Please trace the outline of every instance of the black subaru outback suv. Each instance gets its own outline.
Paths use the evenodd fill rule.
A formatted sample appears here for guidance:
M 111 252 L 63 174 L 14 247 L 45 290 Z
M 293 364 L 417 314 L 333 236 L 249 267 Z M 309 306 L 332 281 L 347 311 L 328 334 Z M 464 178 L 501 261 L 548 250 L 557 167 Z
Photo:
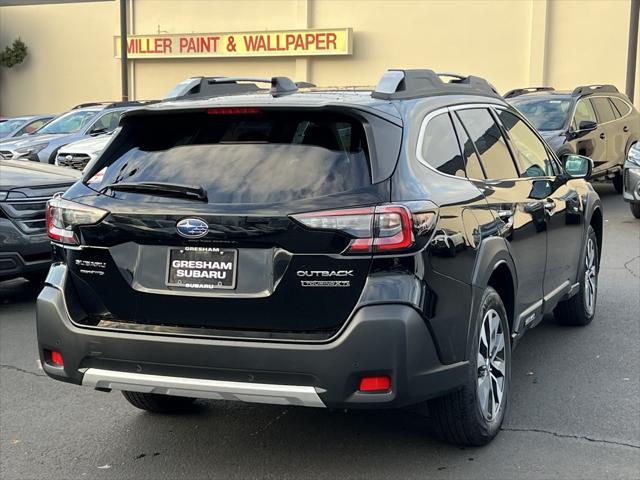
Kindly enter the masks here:
M 37 303 L 38 347 L 45 372 L 53 378 L 105 391 L 120 390 L 135 407 L 160 413 L 185 409 L 197 398 L 336 408 L 392 408 L 427 403 L 438 430 L 449 441 L 467 445 L 485 444 L 498 433 L 508 401 L 512 350 L 523 334 L 551 311 L 564 324 L 585 325 L 594 318 L 603 221 L 599 197 L 584 179 L 591 171 L 590 159 L 572 155 L 562 164 L 526 120 L 481 78 L 449 76 L 449 83 L 431 70 L 390 70 L 372 91 L 300 91 L 288 78 L 273 78 L 271 90 L 211 99 L 160 104 L 125 113 L 116 135 L 103 154 L 88 166 L 83 179 L 48 205 L 48 226 L 56 258 Z
M 640 115 L 625 95 L 620 93 L 614 85 L 588 85 L 578 87 L 571 91 L 557 91 L 550 87 L 536 87 L 511 90 L 505 94 L 505 98 L 526 116 L 529 121 L 534 125 L 559 157 L 571 153 L 588 156 L 593 159 L 594 167 L 592 176 L 594 180 L 612 180 L 617 193 L 623 193 L 623 165 L 631 146 L 640 139 Z

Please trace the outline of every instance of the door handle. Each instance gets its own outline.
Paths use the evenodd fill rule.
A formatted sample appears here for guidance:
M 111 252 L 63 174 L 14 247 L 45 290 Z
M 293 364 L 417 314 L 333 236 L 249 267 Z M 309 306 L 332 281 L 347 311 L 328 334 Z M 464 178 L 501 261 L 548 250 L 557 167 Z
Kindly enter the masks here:
M 514 213 L 512 210 L 506 209 L 502 209 L 497 211 L 497 216 L 504 221 L 507 221 L 512 218 L 512 217 Z
M 605 139 L 606 136 L 605 133 L 601 133 L 599 136 L 600 139 Z
M 530 214 L 534 214 L 537 210 L 538 212 L 542 210 L 542 206 L 540 202 L 538 201 L 534 201 L 536 202 L 531 202 L 524 205 L 524 212 Z
M 628 132 L 629 131 L 629 127 L 625 125 L 623 128 L 624 133 L 625 132 Z

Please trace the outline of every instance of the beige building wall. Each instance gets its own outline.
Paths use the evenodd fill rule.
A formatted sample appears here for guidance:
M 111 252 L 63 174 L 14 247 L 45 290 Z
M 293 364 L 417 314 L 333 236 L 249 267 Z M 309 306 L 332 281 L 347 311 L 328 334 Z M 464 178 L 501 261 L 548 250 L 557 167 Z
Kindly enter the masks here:
M 352 27 L 354 32 L 352 56 L 182 59 L 139 59 L 130 61 L 130 92 L 132 98 L 143 99 L 159 98 L 180 80 L 193 75 L 284 75 L 325 86 L 373 85 L 385 69 L 393 67 L 428 67 L 436 70 L 475 74 L 486 77 L 501 91 L 521 86 L 547 84 L 566 89 L 584 83 L 612 83 L 624 90 L 630 0 L 327 0 L 129 0 L 129 34 L 178 33 Z M 98 3 L 0 7 L 0 47 L 20 36 L 30 48 L 30 54 L 25 64 L 10 69 L 0 68 L 0 113 L 4 115 L 62 111 L 76 104 L 88 101 L 118 99 L 120 90 L 119 59 L 114 58 L 113 37 L 119 30 L 117 0 Z

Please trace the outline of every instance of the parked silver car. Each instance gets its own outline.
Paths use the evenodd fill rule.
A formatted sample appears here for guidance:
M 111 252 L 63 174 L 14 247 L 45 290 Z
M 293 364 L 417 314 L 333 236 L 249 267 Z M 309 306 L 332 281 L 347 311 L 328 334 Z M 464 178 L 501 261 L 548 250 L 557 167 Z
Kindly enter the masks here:
M 52 120 L 56 116 L 52 115 L 36 115 L 34 116 L 23 116 L 10 118 L 0 124 L 0 142 L 14 141 L 16 137 L 32 134 Z
M 53 164 L 60 148 L 74 141 L 111 132 L 118 126 L 120 117 L 124 111 L 140 106 L 142 102 L 117 102 L 109 104 L 90 104 L 91 106 L 80 106 L 60 116 L 42 128 L 34 135 L 14 141 L 0 144 L 0 159 L 24 159 Z
M 640 219 L 640 144 L 636 142 L 630 149 L 623 167 L 624 189 L 623 194 L 624 200 L 630 203 L 630 208 L 632 213 L 635 217 Z

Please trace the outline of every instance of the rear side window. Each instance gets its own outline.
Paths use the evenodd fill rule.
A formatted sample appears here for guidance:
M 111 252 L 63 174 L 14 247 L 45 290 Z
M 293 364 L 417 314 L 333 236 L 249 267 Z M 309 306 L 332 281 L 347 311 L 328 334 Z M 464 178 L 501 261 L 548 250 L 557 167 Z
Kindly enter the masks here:
M 500 179 L 517 178 L 518 175 L 510 153 L 500 129 L 493 119 L 489 111 L 485 109 L 471 109 L 458 111 L 459 116 L 470 136 L 479 154 L 487 179 Z
M 28 133 L 32 133 L 34 132 L 43 126 L 48 120 L 44 119 L 40 119 L 32 122 L 26 125 L 20 132 L 20 134 Z
M 441 172 L 451 175 L 465 177 L 465 167 L 454 129 L 448 113 L 443 113 L 431 119 L 428 123 L 424 131 L 421 148 L 421 155 L 423 160 Z
M 522 177 L 536 177 L 550 175 L 554 175 L 552 162 L 544 145 L 528 126 L 514 114 L 508 111 L 502 110 L 498 110 L 498 116 L 512 143 L 515 148 L 516 160 Z
M 610 99 L 619 113 L 621 117 L 625 116 L 630 113 L 631 109 L 630 105 L 621 99 L 613 97 Z
M 452 118 L 459 142 L 462 148 L 463 154 L 465 161 L 467 177 L 473 179 L 484 179 L 485 177 L 482 167 L 474 146 L 466 131 L 455 113 L 454 113 Z
M 594 97 L 590 99 L 595 109 L 599 122 L 600 123 L 605 123 L 614 120 L 616 116 L 613 109 L 612 105 L 606 97 Z
M 120 135 L 125 145 L 110 158 L 106 158 L 106 172 L 98 189 L 109 184 L 123 182 L 165 182 L 204 187 L 207 192 L 209 203 L 275 203 L 317 197 L 354 190 L 371 185 L 368 147 L 363 126 L 359 120 L 346 115 L 326 112 L 278 111 L 258 111 L 246 114 L 220 114 L 213 110 L 213 114 L 201 113 L 180 113 L 134 117 L 127 119 Z

